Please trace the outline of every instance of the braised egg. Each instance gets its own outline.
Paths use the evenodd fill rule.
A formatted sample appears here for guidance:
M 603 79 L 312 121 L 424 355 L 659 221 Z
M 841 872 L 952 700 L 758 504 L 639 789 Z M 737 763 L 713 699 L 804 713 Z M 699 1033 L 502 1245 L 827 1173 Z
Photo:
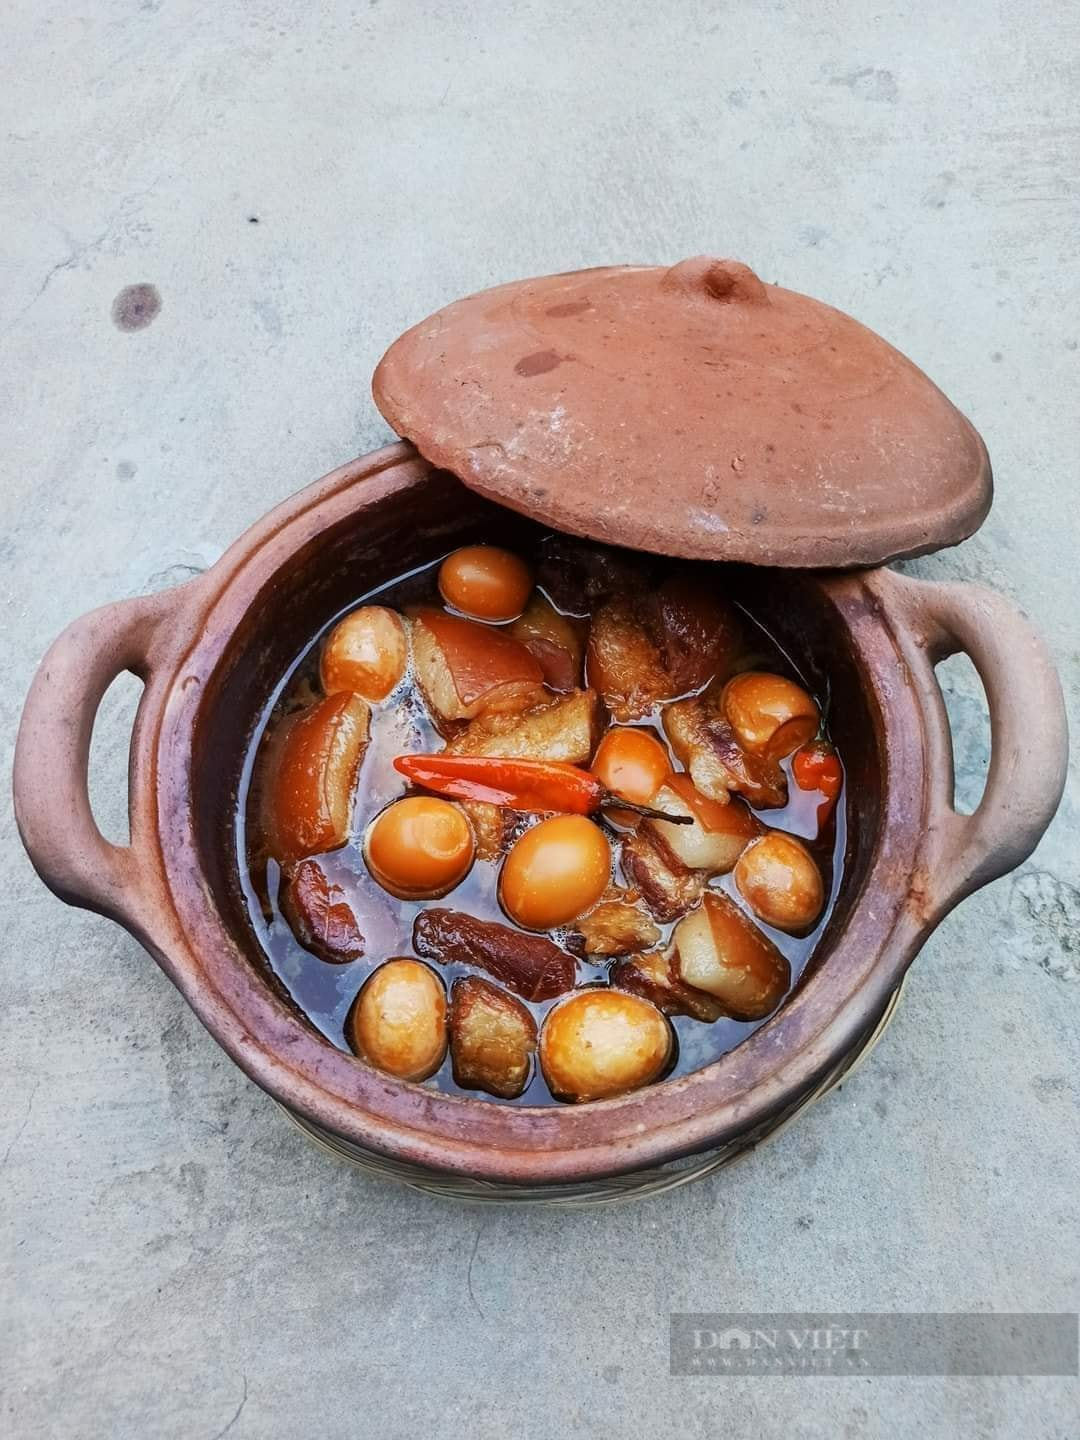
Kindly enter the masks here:
M 393 803 L 373 821 L 366 836 L 365 859 L 372 877 L 389 893 L 404 899 L 434 898 L 444 895 L 462 880 L 472 865 L 475 852 L 475 838 L 469 822 L 462 810 L 448 801 L 428 796 L 411 796 Z
M 655 1080 L 668 1065 L 675 1044 L 669 1022 L 654 1004 L 636 995 L 608 989 L 582 990 L 559 1004 L 547 1015 L 540 1037 L 540 1062 L 547 1084 L 557 1099 L 578 1102 L 607 1098 L 632 1091 Z
M 446 1054 L 448 1040 L 446 995 L 441 979 L 427 966 L 411 958 L 394 958 L 378 967 L 363 985 L 347 1019 L 347 1035 L 354 1052 L 380 1070 L 404 1080 L 421 1081 L 438 1070 Z
M 514 621 L 523 612 L 534 584 L 530 570 L 520 558 L 511 552 L 494 546 L 474 545 L 456 550 L 443 561 L 438 574 L 438 587 L 445 602 L 460 613 L 474 619 L 496 622 Z
M 820 915 L 824 902 L 824 886 L 820 871 L 813 857 L 800 841 L 782 831 L 772 831 L 747 845 L 735 865 L 733 874 L 736 887 L 758 918 L 779 929 L 796 933 L 807 930 Z
M 399 615 L 384 606 L 363 606 L 352 612 L 335 625 L 323 645 L 320 667 L 320 678 L 325 693 L 329 695 L 345 691 L 357 694 L 371 702 L 381 701 L 397 686 L 405 671 L 408 651 L 404 625 Z
M 666 748 L 654 734 L 646 730 L 629 727 L 614 727 L 607 732 L 602 740 L 591 765 L 592 772 L 612 794 L 633 804 L 648 805 L 671 770 L 670 758 Z
M 500 901 L 509 918 L 527 930 L 546 930 L 571 922 L 595 904 L 609 884 L 612 860 L 609 842 L 599 826 L 581 815 L 559 815 L 543 821 L 523 834 L 513 845 L 504 864 L 500 880 Z
M 740 743 L 747 750 L 776 760 L 789 755 L 816 734 L 820 723 L 818 707 L 812 697 L 798 684 L 777 674 L 748 670 L 736 676 L 724 688 L 721 704 L 724 714 Z

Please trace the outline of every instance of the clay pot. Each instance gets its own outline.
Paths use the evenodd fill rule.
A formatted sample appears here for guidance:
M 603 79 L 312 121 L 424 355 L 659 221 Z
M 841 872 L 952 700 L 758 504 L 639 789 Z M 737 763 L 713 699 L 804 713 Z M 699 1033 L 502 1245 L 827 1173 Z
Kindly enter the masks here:
M 978 586 L 914 581 L 882 569 L 835 575 L 724 566 L 723 584 L 746 601 L 782 643 L 832 686 L 836 735 L 851 781 L 846 882 L 813 967 L 778 1013 L 736 1049 L 699 1072 L 617 1099 L 581 1107 L 515 1108 L 444 1095 L 376 1072 L 323 1040 L 277 988 L 250 928 L 239 882 L 232 808 L 253 727 L 270 689 L 313 632 L 361 591 L 472 538 L 509 537 L 523 522 L 483 500 L 400 443 L 348 464 L 284 503 L 241 538 L 209 572 L 177 589 L 104 607 L 74 623 L 43 660 L 26 704 L 16 752 L 15 801 L 21 835 L 40 877 L 63 899 L 118 920 L 151 952 L 222 1046 L 256 1082 L 295 1113 L 354 1147 L 441 1174 L 519 1185 L 579 1182 L 636 1171 L 754 1136 L 811 1092 L 875 1025 L 917 951 L 942 917 L 964 896 L 1016 866 L 1030 853 L 1055 811 L 1064 780 L 1066 740 L 1061 690 L 1043 645 L 1011 603 Z M 107 843 L 93 821 L 87 791 L 87 762 L 94 715 L 109 683 L 125 669 L 146 681 L 131 742 L 129 847 Z M 985 795 L 973 816 L 953 809 L 950 733 L 933 665 L 958 649 L 970 655 L 985 685 L 991 718 L 992 755 Z

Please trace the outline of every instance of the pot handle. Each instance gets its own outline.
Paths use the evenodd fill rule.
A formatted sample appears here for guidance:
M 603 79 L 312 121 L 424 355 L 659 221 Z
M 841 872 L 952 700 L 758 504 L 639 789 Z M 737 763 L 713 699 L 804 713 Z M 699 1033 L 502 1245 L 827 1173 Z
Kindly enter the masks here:
M 898 607 L 929 662 L 930 704 L 925 707 L 930 730 L 931 775 L 946 774 L 947 794 L 930 796 L 931 891 L 939 918 L 969 894 L 1014 869 L 1031 854 L 1056 812 L 1065 784 L 1068 754 L 1067 724 L 1061 685 L 1047 647 L 1030 622 L 1010 600 L 979 584 L 917 580 L 886 571 L 890 608 Z M 958 651 L 969 655 L 985 689 L 991 729 L 991 751 L 984 793 L 976 810 L 970 816 L 957 812 L 953 803 L 953 760 L 951 732 L 943 698 L 931 668 Z
M 194 581 L 175 589 L 106 605 L 76 620 L 57 638 L 42 660 L 25 702 L 15 749 L 13 785 L 16 818 L 22 841 L 39 876 L 60 899 L 120 921 L 129 928 L 137 926 L 141 895 L 137 819 L 129 799 L 131 845 L 114 845 L 102 835 L 92 814 L 88 786 L 89 751 L 95 718 L 105 692 L 118 675 L 129 670 L 145 683 L 138 709 L 141 713 L 154 669 L 155 640 L 168 618 L 173 635 L 182 635 L 179 597 Z

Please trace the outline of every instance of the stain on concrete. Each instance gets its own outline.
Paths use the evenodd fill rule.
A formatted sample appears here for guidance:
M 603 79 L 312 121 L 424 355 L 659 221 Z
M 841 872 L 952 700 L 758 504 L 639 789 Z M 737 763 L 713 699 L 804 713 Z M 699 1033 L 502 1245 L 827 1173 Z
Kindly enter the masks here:
M 144 588 L 148 593 L 175 587 L 204 572 L 204 567 L 191 564 L 177 563 L 154 572 L 146 578 Z
M 1049 975 L 1065 982 L 1080 983 L 1080 890 L 1046 870 L 1023 872 L 1012 882 L 1011 907 L 1025 923 L 1024 957 L 1032 961 Z
M 956 173 L 949 171 L 943 171 L 937 175 L 922 197 L 921 204 L 925 207 L 933 209 L 944 209 L 948 203 L 950 194 L 957 181 Z
M 809 248 L 818 248 L 825 241 L 831 238 L 831 232 L 823 227 L 812 225 L 803 225 L 798 231 L 798 238 L 800 243 Z
M 192 1212 L 197 1214 L 205 1207 L 207 1171 L 206 1166 L 198 1162 L 188 1161 L 180 1165 L 176 1181 L 176 1187 L 187 1203 Z
M 1072 1077 L 1064 1074 L 1060 1075 L 1033 1076 L 1030 1083 L 1032 1091 L 1041 1101 L 1045 1102 L 1071 1095 L 1077 1089 L 1077 1081 Z
M 815 1140 L 809 1139 L 801 1146 L 799 1154 L 800 1166 L 803 1171 L 811 1169 L 819 1163 L 822 1153 L 822 1148 Z
M 124 287 L 114 299 L 111 312 L 114 324 L 123 331 L 130 332 L 144 329 L 152 323 L 160 312 L 162 305 L 160 293 L 154 285 L 144 282 Z
M 163 1027 L 160 1037 L 160 1055 L 167 1088 L 170 1109 L 175 1116 L 186 1118 L 191 1110 L 190 1098 L 191 1094 L 193 1062 L 191 1057 L 190 1022 L 184 1014 L 178 1013 Z
M 278 338 L 282 336 L 284 327 L 281 315 L 276 305 L 271 300 L 260 300 L 252 302 L 252 307 L 262 326 L 271 337 Z
M 870 67 L 866 67 L 830 77 L 830 84 L 848 88 L 856 97 L 869 101 L 876 102 L 896 103 L 899 95 L 899 89 L 896 78 L 890 70 Z

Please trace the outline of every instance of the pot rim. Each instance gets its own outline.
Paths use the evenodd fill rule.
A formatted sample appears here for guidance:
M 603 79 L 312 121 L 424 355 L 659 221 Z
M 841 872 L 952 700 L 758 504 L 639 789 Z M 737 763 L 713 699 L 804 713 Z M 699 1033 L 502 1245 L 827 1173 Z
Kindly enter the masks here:
M 914 930 L 905 894 L 907 877 L 916 870 L 924 817 L 925 720 L 911 687 L 895 687 L 897 648 L 867 574 L 819 580 L 845 626 L 876 705 L 889 718 L 882 762 L 881 816 L 864 883 L 824 965 L 755 1033 L 708 1067 L 623 1097 L 579 1107 L 503 1107 L 394 1080 L 335 1047 L 274 992 L 233 937 L 202 878 L 191 808 L 193 745 L 203 692 L 259 595 L 298 548 L 341 519 L 423 481 L 433 470 L 407 445 L 394 445 L 347 465 L 278 507 L 237 542 L 194 588 L 182 629 L 199 637 L 161 681 L 162 692 L 138 748 L 155 780 L 154 855 L 175 922 L 174 944 L 160 947 L 170 972 L 202 1020 L 251 1078 L 303 1115 L 362 1146 L 438 1168 L 511 1183 L 594 1178 L 649 1166 L 710 1147 L 768 1120 L 820 1077 L 879 1015 L 910 960 Z

